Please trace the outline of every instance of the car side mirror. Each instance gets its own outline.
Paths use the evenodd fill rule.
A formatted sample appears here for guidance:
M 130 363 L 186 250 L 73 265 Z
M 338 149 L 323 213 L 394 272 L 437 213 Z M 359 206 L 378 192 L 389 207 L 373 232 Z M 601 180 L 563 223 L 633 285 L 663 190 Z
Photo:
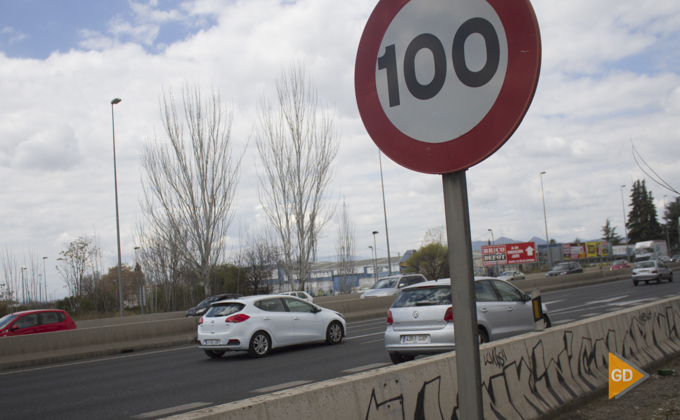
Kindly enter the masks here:
M 11 330 L 12 332 L 17 330 L 20 328 L 16 325 L 14 325 L 10 328 L 10 332 Z
M 321 312 L 321 309 L 317 307 L 313 307 L 313 313 L 317 313 Z
M 402 288 L 406 286 L 406 284 L 404 283 L 399 283 L 398 288 Z
M 526 294 L 524 295 L 525 301 L 526 302 L 530 302 L 532 298 L 530 294 Z

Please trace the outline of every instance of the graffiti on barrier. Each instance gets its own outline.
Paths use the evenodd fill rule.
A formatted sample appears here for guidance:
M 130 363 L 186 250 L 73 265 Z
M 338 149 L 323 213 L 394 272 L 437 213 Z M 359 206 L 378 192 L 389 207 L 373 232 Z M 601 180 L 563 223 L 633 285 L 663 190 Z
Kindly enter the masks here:
M 539 339 L 530 351 L 528 359 L 510 360 L 504 348 L 494 348 L 483 354 L 484 366 L 491 365 L 488 369 L 499 369 L 500 371 L 489 376 L 482 384 L 482 394 L 486 418 L 509 419 L 528 419 L 538 417 L 580 396 L 606 385 L 608 373 L 608 352 L 616 352 L 640 366 L 680 351 L 680 314 L 669 306 L 659 313 L 647 310 L 633 317 L 619 339 L 614 328 L 587 336 L 576 337 L 573 330 L 565 329 L 558 347 L 551 343 L 550 349 L 556 349 L 549 354 L 543 341 Z M 424 382 L 416 395 L 398 394 L 380 401 L 374 388 L 366 414 L 366 420 L 394 419 L 399 418 L 406 420 L 459 419 L 457 391 L 455 401 L 448 403 L 446 408 L 442 408 L 442 402 L 451 401 L 454 393 L 442 394 L 442 376 L 438 375 Z

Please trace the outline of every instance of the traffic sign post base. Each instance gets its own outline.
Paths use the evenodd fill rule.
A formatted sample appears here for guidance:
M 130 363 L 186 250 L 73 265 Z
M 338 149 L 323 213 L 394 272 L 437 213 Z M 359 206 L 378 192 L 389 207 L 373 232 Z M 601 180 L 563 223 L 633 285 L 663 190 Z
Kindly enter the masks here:
M 455 333 L 458 395 L 460 419 L 483 420 L 483 402 L 481 390 L 481 372 L 474 277 L 469 211 L 465 171 L 442 174 L 447 233 L 454 329 Z

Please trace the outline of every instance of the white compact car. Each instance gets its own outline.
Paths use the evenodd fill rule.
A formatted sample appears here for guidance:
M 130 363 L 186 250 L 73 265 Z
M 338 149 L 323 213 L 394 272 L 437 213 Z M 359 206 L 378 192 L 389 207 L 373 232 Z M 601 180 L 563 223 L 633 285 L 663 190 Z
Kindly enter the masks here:
M 247 351 L 251 357 L 265 357 L 273 348 L 325 340 L 329 344 L 339 344 L 346 333 L 346 322 L 340 313 L 311 304 L 296 297 L 277 295 L 255 295 L 213 303 L 207 313 L 199 319 L 198 332 L 198 345 L 210 358 L 219 358 L 227 351 Z
M 387 313 L 387 328 L 384 335 L 385 347 L 392 361 L 396 364 L 411 360 L 417 355 L 442 353 L 455 350 L 455 343 L 450 278 L 417 284 L 403 289 Z M 487 342 L 534 331 L 535 327 L 531 296 L 524 293 L 508 282 L 494 278 L 484 277 L 476 277 L 475 282 L 476 301 L 480 344 Z M 550 327 L 551 323 L 547 307 L 542 304 L 544 327 Z

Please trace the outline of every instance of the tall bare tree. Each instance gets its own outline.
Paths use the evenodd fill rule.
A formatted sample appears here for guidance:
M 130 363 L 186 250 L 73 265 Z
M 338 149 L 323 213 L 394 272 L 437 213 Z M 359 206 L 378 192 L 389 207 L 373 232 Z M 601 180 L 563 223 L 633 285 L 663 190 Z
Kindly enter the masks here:
M 142 223 L 137 223 L 135 230 L 135 242 L 140 246 L 138 257 L 145 280 L 153 289 L 152 300 L 149 304 L 154 313 L 161 307 L 167 311 L 174 311 L 181 307 L 177 299 L 183 278 L 184 268 L 184 260 L 177 247 L 181 240 L 173 240 L 167 241 L 152 232 L 146 230 Z M 157 300 L 160 295 L 163 301 Z
M 233 217 L 234 198 L 240 175 L 241 155 L 234 158 L 232 151 L 231 129 L 233 118 L 233 110 L 222 103 L 219 93 L 214 92 L 205 100 L 198 87 L 185 84 L 182 89 L 182 107 L 179 111 L 172 93 L 164 91 L 161 102 L 161 116 L 168 141 L 161 141 L 156 138 L 147 142 L 142 153 L 142 165 L 145 170 L 144 195 L 141 205 L 149 228 L 171 248 L 179 252 L 192 273 L 203 285 L 207 294 L 211 294 L 211 272 L 222 258 L 224 239 Z
M 303 291 L 310 267 L 314 246 L 320 232 L 331 217 L 328 189 L 332 176 L 331 164 L 337 154 L 339 139 L 335 126 L 333 113 L 319 107 L 316 91 L 300 63 L 296 63 L 283 70 L 276 82 L 277 102 L 273 105 L 263 97 L 258 108 L 259 119 L 256 134 L 256 143 L 263 165 L 258 173 L 259 183 L 258 193 L 261 204 L 280 240 L 282 266 L 291 284 L 297 277 L 299 289 Z
M 246 269 L 243 275 L 249 293 L 257 295 L 258 294 L 269 293 L 273 292 L 272 280 L 277 268 L 278 257 L 279 251 L 273 233 L 268 229 L 248 236 L 246 240 L 246 246 L 242 249 L 240 260 Z
M 58 261 L 57 270 L 68 288 L 72 306 L 74 297 L 82 297 L 84 289 L 84 280 L 95 261 L 98 251 L 92 237 L 79 237 L 68 244 L 66 250 L 60 252 L 60 257 L 56 260 Z
M 356 263 L 355 257 L 356 247 L 355 241 L 356 235 L 356 227 L 352 221 L 345 202 L 343 199 L 342 212 L 338 218 L 336 247 L 336 253 L 338 256 L 338 267 L 339 287 L 342 293 L 349 293 L 353 287 Z

